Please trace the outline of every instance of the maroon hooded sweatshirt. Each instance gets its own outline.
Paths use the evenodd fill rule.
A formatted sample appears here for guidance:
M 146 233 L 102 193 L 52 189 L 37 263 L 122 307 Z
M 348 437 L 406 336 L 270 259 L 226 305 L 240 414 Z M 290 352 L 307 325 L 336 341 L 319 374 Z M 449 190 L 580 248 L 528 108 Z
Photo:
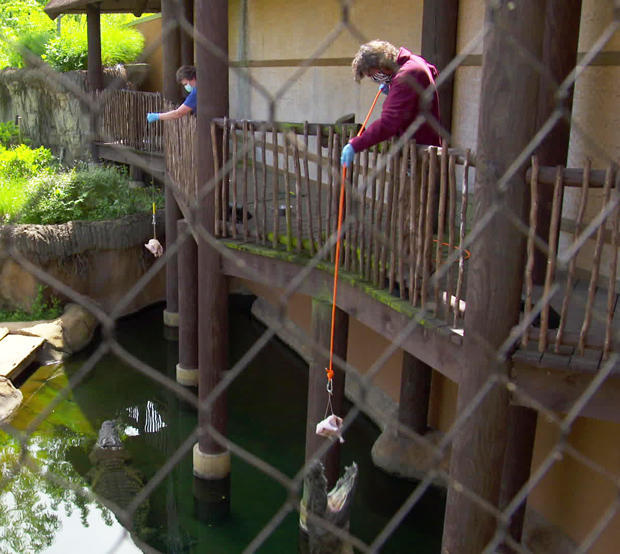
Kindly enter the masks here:
M 370 125 L 360 136 L 354 138 L 349 141 L 356 153 L 394 136 L 401 136 L 420 113 L 419 103 L 424 90 L 431 85 L 433 89 L 433 98 L 428 110 L 433 117 L 439 122 L 439 100 L 435 84 L 435 79 L 438 74 L 437 68 L 416 54 L 401 46 L 397 58 L 399 69 L 392 78 L 388 94 L 383 104 L 381 117 Z M 440 136 L 428 122 L 424 121 L 412 136 L 419 144 L 440 146 Z

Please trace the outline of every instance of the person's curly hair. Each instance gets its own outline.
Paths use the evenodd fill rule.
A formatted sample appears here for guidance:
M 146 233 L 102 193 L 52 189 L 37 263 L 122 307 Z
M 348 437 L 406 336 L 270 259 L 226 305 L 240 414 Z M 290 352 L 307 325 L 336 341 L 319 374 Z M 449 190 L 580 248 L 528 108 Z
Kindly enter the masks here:
M 398 54 L 398 50 L 395 46 L 388 42 L 377 39 L 361 45 L 352 62 L 352 70 L 354 78 L 358 83 L 372 69 L 389 70 L 394 72 L 398 70 L 397 58 Z
M 195 66 L 189 65 L 183 65 L 177 69 L 176 74 L 176 79 L 179 84 L 183 79 L 192 80 L 196 78 L 196 70 Z

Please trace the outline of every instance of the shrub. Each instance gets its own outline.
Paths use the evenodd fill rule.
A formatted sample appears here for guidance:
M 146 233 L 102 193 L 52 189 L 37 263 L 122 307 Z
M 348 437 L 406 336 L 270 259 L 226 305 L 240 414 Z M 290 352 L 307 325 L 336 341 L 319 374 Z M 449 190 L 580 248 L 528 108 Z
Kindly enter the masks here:
M 48 172 L 52 168 L 52 164 L 54 159 L 50 150 L 44 147 L 33 149 L 24 144 L 22 144 L 9 149 L 0 146 L 0 173 L 6 179 L 22 179 L 31 177 L 42 172 Z
M 47 43 L 43 57 L 54 68 L 61 71 L 67 71 L 83 69 L 87 69 L 87 57 L 88 51 L 86 26 L 80 21 L 69 21 L 62 28 L 60 36 L 54 37 Z M 102 62 L 105 67 L 135 61 L 142 51 L 144 44 L 144 37 L 138 31 L 124 27 L 119 27 L 114 23 L 103 21 L 102 26 Z
M 0 321 L 30 321 L 56 319 L 62 314 L 63 310 L 60 299 L 52 294 L 49 300 L 46 300 L 45 295 L 46 286 L 39 285 L 37 295 L 33 301 L 30 310 L 0 310 Z
M 77 168 L 67 172 L 41 176 L 31 180 L 27 188 L 28 199 L 22 209 L 18 221 L 22 223 L 57 224 L 75 220 L 97 220 L 112 219 L 135 213 L 150 211 L 153 191 L 149 189 L 130 188 L 128 175 L 114 167 L 97 166 L 91 168 L 85 167 Z M 158 206 L 163 206 L 163 195 L 158 192 L 155 200 Z
M 23 139 L 21 135 L 20 129 L 17 125 L 10 121 L 8 122 L 0 122 L 0 145 L 6 148 L 17 145 L 21 143 L 27 143 L 28 141 Z

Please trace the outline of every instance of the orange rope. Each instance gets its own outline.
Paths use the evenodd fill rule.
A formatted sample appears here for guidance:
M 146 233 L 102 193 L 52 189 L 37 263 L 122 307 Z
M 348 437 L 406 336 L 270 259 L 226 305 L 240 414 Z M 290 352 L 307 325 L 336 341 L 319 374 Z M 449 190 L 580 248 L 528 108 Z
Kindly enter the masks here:
M 343 166 L 339 201 L 338 217 L 334 275 L 330 339 L 330 349 L 329 366 L 326 370 L 328 382 L 328 391 L 331 395 L 332 385 L 332 381 L 334 374 L 333 363 L 335 325 L 335 319 L 337 292 L 340 253 L 341 239 L 341 231 L 344 208 L 345 190 L 346 174 L 347 170 L 346 166 Z M 356 136 L 361 136 L 381 93 L 381 89 L 379 89 L 364 121 Z

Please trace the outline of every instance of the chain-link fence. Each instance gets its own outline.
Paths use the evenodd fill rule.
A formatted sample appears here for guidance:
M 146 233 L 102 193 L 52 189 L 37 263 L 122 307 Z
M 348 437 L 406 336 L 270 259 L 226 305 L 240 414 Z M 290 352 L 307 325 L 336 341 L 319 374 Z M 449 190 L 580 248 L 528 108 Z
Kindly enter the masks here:
M 101 331 L 93 347 L 65 363 L 75 365 L 52 400 L 28 407 L 31 417 L 5 422 L 2 430 L 16 442 L 3 442 L 1 515 L 9 525 L 2 535 L 7 551 L 43 551 L 45 522 L 34 489 L 59 491 L 54 507 L 71 498 L 78 508 L 96 499 L 109 507 L 144 551 L 230 551 L 185 535 L 169 509 L 164 539 L 149 531 L 149 507 L 164 502 L 154 495 L 175 478 L 179 489 L 197 498 L 197 511 L 219 513 L 218 497 L 234 504 L 235 469 L 250 467 L 259 498 L 261 483 L 278 484 L 281 500 L 271 512 L 244 516 L 262 522 L 240 549 L 269 551 L 288 517 L 300 520 L 306 539 L 292 540 L 285 551 L 424 551 L 461 552 L 615 552 L 620 467 L 614 430 L 618 421 L 617 362 L 618 147 L 613 128 L 588 125 L 584 103 L 606 79 L 617 85 L 618 2 L 486 1 L 484 26 L 441 69 L 436 83 L 441 95 L 452 80 L 475 97 L 477 79 L 468 81 L 461 71 L 481 59 L 476 148 L 457 145 L 453 133 L 426 109 L 429 90 L 419 90 L 419 114 L 405 132 L 359 153 L 345 175 L 340 168 L 340 149 L 360 130 L 357 123 L 278 120 L 278 108 L 298 92 L 297 86 L 343 36 L 361 45 L 374 37 L 375 29 L 356 18 L 376 10 L 366 2 L 335 1 L 328 25 L 301 60 L 280 62 L 288 71 L 275 87 L 253 69 L 251 54 L 240 47 L 234 60 L 205 32 L 212 25 L 240 25 L 224 16 L 228 2 L 183 3 L 162 1 L 162 33 L 146 47 L 148 54 L 177 34 L 193 38 L 199 77 L 220 66 L 264 103 L 269 118 L 242 118 L 221 113 L 201 129 L 200 110 L 212 114 L 199 95 L 198 116 L 146 124 L 146 112 L 166 109 L 159 95 L 126 89 L 119 78 L 94 95 L 33 59 L 42 77 L 78 99 L 93 121 L 93 135 L 111 160 L 148 172 L 166 162 L 167 213 L 165 251 L 158 259 L 141 253 L 141 273 L 104 307 L 94 292 L 73 289 L 60 271 L 51 271 L 34 245 L 34 234 L 19 238 L 18 229 L 4 225 L 2 261 L 6 273 L 7 263 L 93 315 Z M 310 367 L 305 433 L 305 451 L 286 464 L 256 445 L 252 437 L 233 441 L 219 420 L 227 417 L 222 398 L 249 394 L 237 386 L 278 335 L 297 350 Z M 42 451 L 40 440 L 63 403 L 76 398 L 109 357 L 156 387 L 160 396 L 145 394 L 137 380 L 121 410 L 125 428 L 142 434 L 158 461 L 145 478 L 127 475 L 122 438 L 104 422 L 90 458 L 90 487 L 69 476 L 71 463 L 84 475 L 89 460 Z M 378 497 L 352 506 L 355 491 L 353 469 L 328 500 L 314 460 L 336 469 L 363 414 L 371 416 L 383 429 L 372 455 L 384 467 L 408 477 L 404 501 Z M 168 272 L 168 311 L 180 314 L 178 362 L 194 372 L 197 388 L 182 386 L 154 355 L 171 350 L 161 345 L 138 355 L 123 337 L 129 322 L 122 317 Z M 225 274 L 226 283 L 242 283 L 260 298 L 253 309 L 266 326 L 254 335 L 231 335 L 242 347 L 229 367 L 210 369 L 204 347 L 226 349 L 228 323 L 216 298 L 205 305 L 208 288 Z M 192 474 L 178 471 L 197 442 L 205 456 L 233 455 L 233 469 L 217 475 L 215 490 L 202 491 L 195 453 Z M 428 546 L 418 545 L 414 517 L 437 490 L 448 490 L 432 517 L 445 524 Z M 342 426 L 330 439 L 311 438 L 325 403 L 343 417 Z M 465 25 L 468 8 L 481 15 L 483 3 L 443 2 L 444 16 Z M 371 537 L 356 521 L 356 511 L 379 511 L 391 507 Z M 425 123 L 442 135 L 443 147 L 417 144 L 413 135 Z M 62 252 L 75 273 L 88 271 L 89 255 L 77 247 Z M 273 397 L 260 393 L 261 379 L 249 381 L 256 409 L 271 414 Z M 350 405 L 335 397 L 324 371 L 335 352 L 338 394 L 348 393 Z M 240 509 L 214 524 L 246 537 Z M 271 420 L 273 449 L 284 453 L 288 439 L 278 421 Z M 31 506 L 34 524 L 21 528 L 10 514 L 20 505 Z M 365 324 L 378 346 L 366 348 L 353 330 L 354 320 Z M 593 32 L 581 11 L 600 9 L 609 17 Z M 572 29 L 573 52 L 556 52 L 552 43 Z M 330 311 L 336 259 L 340 267 L 337 313 Z M 123 475 L 122 494 L 110 496 L 105 480 Z M 151 233 L 150 213 L 138 232 L 138 252 Z M 381 375 L 397 359 L 396 384 L 382 384 Z M 247 11 L 258 8 L 244 1 L 231 4 L 247 24 Z M 154 238 L 162 235 L 162 215 L 153 209 Z M 447 31 L 424 18 L 425 36 Z M 306 311 L 300 317 L 291 306 L 302 300 Z M 569 139 L 576 165 L 567 169 Z M 178 285 L 171 293 L 170 275 L 178 269 Z M 21 385 L 34 399 L 32 377 Z M 112 279 L 104 274 L 96 280 L 100 290 Z M 342 183 L 342 233 L 337 233 Z M 222 20 L 208 25 L 205 9 Z M 581 109 L 571 106 L 577 85 Z M 108 249 L 103 238 L 88 248 Z M 122 548 L 123 534 L 109 551 Z M 274 420 L 291 417 L 276 410 Z M 261 420 L 248 410 L 244 418 Z

